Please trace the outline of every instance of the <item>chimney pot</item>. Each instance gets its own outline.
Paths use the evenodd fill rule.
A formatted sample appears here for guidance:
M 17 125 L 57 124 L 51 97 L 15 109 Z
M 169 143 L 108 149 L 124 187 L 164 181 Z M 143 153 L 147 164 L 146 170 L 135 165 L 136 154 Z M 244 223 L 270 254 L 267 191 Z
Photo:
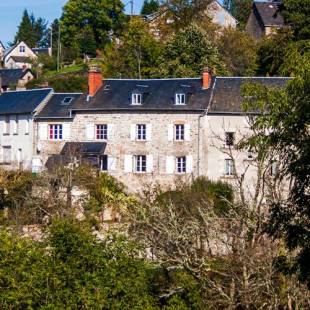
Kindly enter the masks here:
M 89 71 L 88 83 L 89 91 L 89 96 L 91 97 L 95 95 L 98 90 L 102 87 L 103 83 L 103 77 L 100 68 L 96 65 L 91 65 Z
M 202 88 L 204 89 L 208 89 L 210 87 L 211 81 L 212 76 L 210 71 L 211 70 L 207 69 L 203 72 L 202 79 Z

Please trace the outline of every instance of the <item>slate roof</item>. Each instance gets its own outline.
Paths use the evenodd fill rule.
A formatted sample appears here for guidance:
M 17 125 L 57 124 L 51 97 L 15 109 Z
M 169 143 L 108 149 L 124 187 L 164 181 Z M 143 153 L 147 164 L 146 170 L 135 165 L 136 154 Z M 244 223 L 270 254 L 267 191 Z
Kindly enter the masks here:
M 263 78 L 255 77 L 217 77 L 215 84 L 210 107 L 209 106 L 208 114 L 229 114 L 242 113 L 241 105 L 243 101 L 241 94 L 241 86 L 246 83 L 260 83 L 267 86 L 274 87 L 283 87 L 290 78 L 284 77 L 261 77 Z
M 40 112 L 37 116 L 36 118 L 71 118 L 69 109 L 70 110 L 71 109 L 73 104 L 76 100 L 78 98 L 81 96 L 81 93 L 54 93 L 51 98 L 45 106 Z M 67 97 L 71 97 L 74 99 L 68 104 L 64 104 L 63 100 Z
M 267 26 L 275 26 L 279 27 L 284 25 L 284 20 L 281 14 L 280 13 L 280 8 L 281 2 L 254 2 L 254 12 L 259 19 L 262 24 L 266 27 Z
M 53 89 L 38 89 L 36 90 L 14 91 L 4 92 L 0 97 L 0 114 L 28 114 L 36 111 L 36 109 L 48 95 Z
M 30 57 L 22 56 L 12 56 L 10 57 L 14 62 L 21 63 L 30 63 Z
M 63 155 L 69 155 L 73 153 L 75 153 L 83 155 L 99 155 L 104 154 L 105 149 L 107 144 L 106 142 L 66 142 L 60 154 Z
M 141 111 L 164 111 L 195 112 L 200 112 L 206 109 L 209 102 L 212 90 L 212 86 L 213 78 L 209 89 L 202 89 L 202 82 L 201 78 L 185 78 L 183 79 L 154 79 L 142 80 L 110 79 L 106 79 L 103 86 L 97 92 L 94 97 L 87 99 L 87 94 L 84 94 L 73 104 L 72 111 L 80 111 L 84 110 L 91 111 L 130 111 L 134 112 Z M 142 95 L 142 105 L 131 105 L 131 93 L 139 91 Z M 186 105 L 175 105 L 175 94 L 182 91 L 186 96 Z
M 29 70 L 17 69 L 0 69 L 0 76 L 2 79 L 2 86 L 17 85 L 18 81 L 24 77 L 24 75 L 31 71 L 28 69 Z

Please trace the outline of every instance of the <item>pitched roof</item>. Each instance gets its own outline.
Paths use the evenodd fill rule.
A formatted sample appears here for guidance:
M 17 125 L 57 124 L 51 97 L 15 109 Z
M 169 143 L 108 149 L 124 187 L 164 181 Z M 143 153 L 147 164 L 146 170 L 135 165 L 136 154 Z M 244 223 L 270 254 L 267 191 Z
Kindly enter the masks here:
M 28 72 L 32 72 L 31 71 L 30 69 L 25 70 L 21 69 L 0 69 L 0 76 L 2 79 L 1 84 L 2 82 L 2 86 L 17 85 L 18 81 L 24 77 Z
M 16 91 L 11 91 L 3 93 L 0 97 L 0 114 L 26 114 L 34 112 L 36 109 L 42 102 L 52 91 L 52 89 L 38 89 L 34 90 Z
M 83 94 L 73 105 L 72 110 L 83 110 L 94 111 L 98 110 L 105 111 L 163 111 L 185 112 L 194 111 L 203 111 L 207 107 L 211 94 L 211 87 L 208 89 L 202 89 L 202 83 L 201 78 L 186 78 L 182 79 L 148 79 L 144 80 L 128 79 L 106 79 L 103 86 L 97 92 L 94 97 L 88 98 L 87 94 Z M 142 96 L 142 105 L 131 105 L 131 97 L 133 92 L 140 92 Z M 186 105 L 175 105 L 175 95 L 177 92 L 184 93 L 186 97 Z
M 73 104 L 76 100 L 77 98 L 81 96 L 81 93 L 54 93 L 51 98 L 37 116 L 36 118 L 71 118 L 70 113 L 70 108 L 71 110 Z M 73 99 L 69 103 L 65 103 L 64 100 L 66 98 L 71 98 Z
M 254 12 L 264 26 L 277 26 L 279 27 L 284 25 L 284 20 L 281 14 L 280 13 L 280 8 L 281 2 L 254 2 L 253 6 L 254 10 Z
M 0 47 L 1 45 L 4 49 L 5 48 L 4 45 L 0 39 Z
M 12 56 L 8 59 L 12 59 L 14 62 L 19 63 L 30 63 L 31 60 L 30 57 L 24 56 Z
M 243 99 L 241 95 L 241 88 L 243 84 L 248 83 L 259 83 L 267 86 L 274 87 L 283 87 L 287 82 L 291 78 L 285 77 L 222 77 L 217 77 L 215 82 L 214 89 L 210 106 L 207 114 L 227 114 L 242 113 L 241 104 L 242 106 Z

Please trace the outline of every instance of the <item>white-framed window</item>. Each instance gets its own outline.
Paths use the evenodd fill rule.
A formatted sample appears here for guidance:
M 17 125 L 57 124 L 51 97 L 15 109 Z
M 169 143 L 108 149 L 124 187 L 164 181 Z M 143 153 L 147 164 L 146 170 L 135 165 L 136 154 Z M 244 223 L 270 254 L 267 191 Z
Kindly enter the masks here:
M 132 93 L 132 99 L 131 101 L 132 105 L 141 105 L 142 103 L 142 94 L 140 93 Z
M 176 157 L 176 172 L 179 173 L 185 173 L 187 172 L 186 165 L 186 156 L 182 156 L 180 157 Z
M 19 126 L 19 116 L 17 115 L 14 116 L 13 129 L 13 134 L 16 135 L 18 134 Z
M 4 134 L 8 135 L 9 133 L 10 135 L 10 117 L 9 115 L 5 115 L 4 126 Z
M 185 125 L 183 124 L 175 124 L 175 140 L 178 141 L 184 141 L 185 139 Z
M 133 156 L 134 160 L 134 171 L 137 173 L 143 173 L 147 171 L 147 156 L 145 155 L 135 155 Z
M 97 124 L 96 127 L 96 139 L 99 140 L 107 140 L 108 138 L 108 125 L 106 124 Z
M 20 53 L 25 53 L 25 46 L 21 45 L 19 48 Z
M 50 124 L 49 127 L 49 139 L 52 140 L 62 140 L 63 138 L 63 125 L 61 124 Z
M 175 98 L 175 104 L 178 105 L 185 105 L 185 97 L 186 99 L 185 93 L 176 93 Z
M 235 175 L 235 173 L 234 164 L 232 159 L 225 159 L 225 174 L 226 176 L 230 176 Z
M 225 145 L 229 147 L 233 146 L 235 142 L 235 133 L 233 132 L 226 132 L 225 135 Z
M 145 141 L 146 139 L 146 124 L 137 124 L 136 127 L 136 140 L 141 141 Z
M 29 134 L 30 126 L 30 118 L 31 117 L 27 116 L 25 122 L 25 134 L 28 135 Z

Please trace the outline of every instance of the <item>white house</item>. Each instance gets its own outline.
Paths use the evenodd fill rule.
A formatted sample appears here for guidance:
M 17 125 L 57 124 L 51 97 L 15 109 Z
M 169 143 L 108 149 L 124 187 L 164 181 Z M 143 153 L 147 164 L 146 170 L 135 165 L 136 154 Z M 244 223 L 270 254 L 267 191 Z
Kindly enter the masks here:
M 22 41 L 10 48 L 6 50 L 5 51 L 3 59 L 3 66 L 8 69 L 24 69 L 31 68 L 32 66 L 31 62 L 36 59 L 37 59 L 37 55 L 36 54 L 32 49 L 27 46 L 27 44 Z
M 2 42 L 0 40 L 0 65 L 1 67 L 1 62 L 2 62 L 5 50 L 5 48 Z

